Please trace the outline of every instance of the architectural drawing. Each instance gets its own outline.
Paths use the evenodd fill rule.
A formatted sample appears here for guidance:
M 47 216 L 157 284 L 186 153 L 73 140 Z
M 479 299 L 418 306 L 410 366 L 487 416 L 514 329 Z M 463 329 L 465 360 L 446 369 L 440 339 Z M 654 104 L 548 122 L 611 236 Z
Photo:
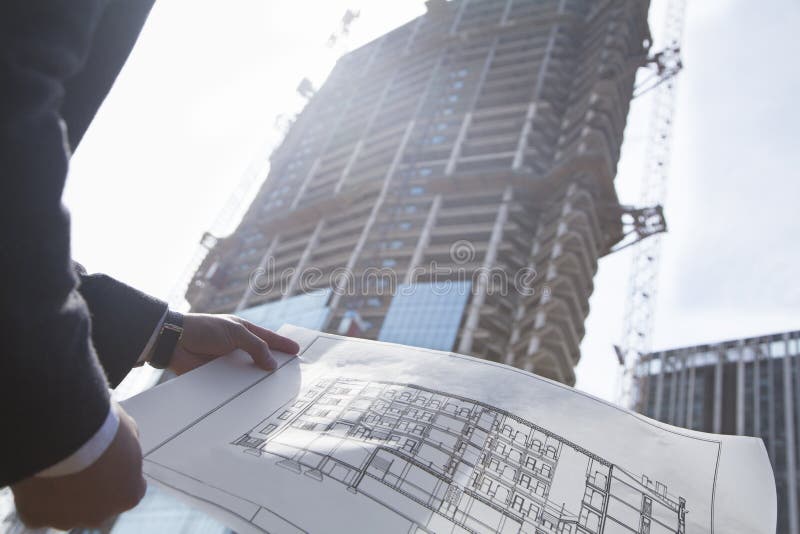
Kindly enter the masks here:
M 348 491 L 364 495 L 398 513 L 428 518 L 425 524 L 415 523 L 410 532 L 569 534 L 631 533 L 648 534 L 686 534 L 687 501 L 670 493 L 664 483 L 626 472 L 623 468 L 533 423 L 485 403 L 410 384 L 325 377 L 233 441 L 233 445 L 313 481 L 336 480 Z
M 483 533 L 560 534 L 774 534 L 777 514 L 774 479 L 764 444 L 755 438 L 707 434 L 665 425 L 583 393 L 508 366 L 451 353 L 331 335 L 287 325 L 279 331 L 301 344 L 301 355 L 293 357 L 276 352 L 279 368 L 271 373 L 258 372 L 248 354 L 237 351 L 125 402 L 124 407 L 139 422 L 146 477 L 241 534 L 280 534 L 372 532 L 458 534 Z

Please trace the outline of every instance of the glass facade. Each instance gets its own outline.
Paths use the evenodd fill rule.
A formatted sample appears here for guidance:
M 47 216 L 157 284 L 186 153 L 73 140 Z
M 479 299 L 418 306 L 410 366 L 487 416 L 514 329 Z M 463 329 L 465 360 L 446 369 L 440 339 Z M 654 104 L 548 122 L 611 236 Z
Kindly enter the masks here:
M 391 302 L 378 337 L 379 340 L 445 351 L 452 350 L 458 331 L 463 313 L 471 291 L 471 281 L 449 281 L 440 283 L 418 283 L 399 286 Z
M 298 295 L 284 299 L 252 307 L 235 313 L 239 316 L 255 324 L 271 330 L 277 330 L 284 324 L 290 324 L 316 330 L 322 329 L 330 311 L 327 306 L 332 289 L 322 289 L 310 293 Z
M 800 441 L 800 331 L 785 333 L 654 353 L 645 356 L 637 367 L 638 412 L 670 424 L 708 432 L 753 436 L 762 438 L 773 468 L 778 496 L 778 533 L 800 534 L 800 473 L 797 446 Z

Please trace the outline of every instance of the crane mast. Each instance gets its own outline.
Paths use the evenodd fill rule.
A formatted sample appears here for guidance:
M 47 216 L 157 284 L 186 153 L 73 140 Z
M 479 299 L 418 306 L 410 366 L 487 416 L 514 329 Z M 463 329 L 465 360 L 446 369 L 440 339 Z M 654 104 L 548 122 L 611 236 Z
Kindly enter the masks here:
M 645 66 L 652 73 L 638 83 L 634 91 L 635 98 L 649 92 L 652 96 L 652 105 L 647 137 L 645 168 L 642 178 L 639 206 L 663 206 L 667 192 L 673 130 L 673 119 L 676 101 L 676 75 L 682 69 L 680 50 L 687 0 L 668 0 L 663 27 L 659 39 L 662 50 L 649 56 Z M 634 244 L 624 320 L 623 335 L 619 346 L 615 346 L 620 365 L 619 404 L 632 408 L 637 402 L 634 385 L 635 371 L 640 355 L 649 351 L 651 347 L 657 296 L 659 267 L 661 256 L 661 235 L 653 235 Z

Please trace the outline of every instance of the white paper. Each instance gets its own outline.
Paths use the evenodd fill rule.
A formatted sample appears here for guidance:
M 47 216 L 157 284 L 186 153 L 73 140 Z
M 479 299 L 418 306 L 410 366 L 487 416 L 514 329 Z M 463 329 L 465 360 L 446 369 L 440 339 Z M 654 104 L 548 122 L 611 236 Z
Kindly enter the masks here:
M 272 374 L 257 370 L 245 353 L 234 353 L 122 403 L 139 424 L 147 477 L 222 520 L 239 533 L 420 532 L 453 533 L 482 532 L 575 534 L 580 533 L 775 533 L 776 503 L 774 477 L 761 439 L 705 434 L 662 424 L 573 389 L 511 367 L 461 355 L 350 338 L 287 326 L 280 332 L 298 341 L 303 351 L 298 359 L 279 354 L 280 368 Z

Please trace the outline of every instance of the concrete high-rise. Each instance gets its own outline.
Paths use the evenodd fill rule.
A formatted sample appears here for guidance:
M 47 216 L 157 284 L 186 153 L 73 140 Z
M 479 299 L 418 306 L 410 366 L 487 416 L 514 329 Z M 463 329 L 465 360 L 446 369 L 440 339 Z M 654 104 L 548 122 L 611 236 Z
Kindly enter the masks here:
M 362 336 L 456 350 L 523 368 L 572 385 L 597 263 L 622 237 L 619 204 L 613 183 L 636 72 L 649 49 L 648 0 L 430 0 L 424 15 L 342 57 L 328 79 L 296 119 L 281 146 L 272 154 L 270 174 L 236 231 L 213 247 L 186 292 L 193 310 L 206 312 L 283 313 L 287 321 L 317 305 L 316 326 L 331 330 L 357 315 Z M 312 303 L 291 304 L 310 289 L 322 290 Z M 433 282 L 456 281 L 459 290 L 444 295 Z M 396 277 L 394 291 L 385 291 L 387 271 Z M 396 291 L 413 285 L 417 291 Z
M 797 462 L 798 425 L 800 416 L 800 331 L 784 333 L 656 352 L 642 357 L 636 370 L 635 385 L 637 411 L 663 422 L 700 431 L 759 437 L 763 439 L 774 471 L 778 497 L 778 532 L 784 534 L 799 534 L 800 497 L 797 492 L 800 479 Z

